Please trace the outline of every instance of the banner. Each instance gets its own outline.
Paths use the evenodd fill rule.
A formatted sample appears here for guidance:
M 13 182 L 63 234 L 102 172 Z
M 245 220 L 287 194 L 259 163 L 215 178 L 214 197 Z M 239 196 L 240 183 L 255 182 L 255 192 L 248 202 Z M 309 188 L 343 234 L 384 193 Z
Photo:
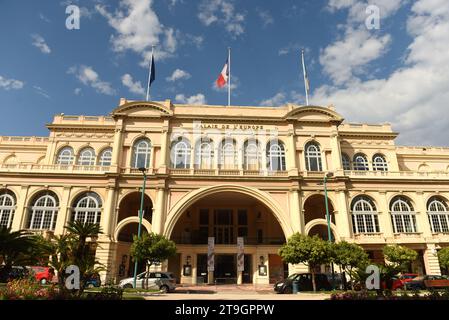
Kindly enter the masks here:
M 237 237 L 237 271 L 239 272 L 243 272 L 244 270 L 244 238 L 242 237 Z
M 208 272 L 213 272 L 214 270 L 214 237 L 208 237 L 208 251 L 207 268 Z

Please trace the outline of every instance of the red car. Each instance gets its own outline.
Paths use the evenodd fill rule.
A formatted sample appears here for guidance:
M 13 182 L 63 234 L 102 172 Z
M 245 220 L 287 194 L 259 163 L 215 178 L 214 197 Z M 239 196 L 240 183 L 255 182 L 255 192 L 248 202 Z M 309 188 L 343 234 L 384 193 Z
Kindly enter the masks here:
M 47 284 L 45 283 L 51 282 L 54 276 L 54 269 L 50 267 L 34 266 L 28 268 L 32 271 L 37 281 L 42 284 Z
M 418 274 L 412 273 L 405 273 L 400 275 L 392 277 L 393 282 L 392 286 L 392 290 L 394 290 L 403 289 L 405 283 L 412 281 L 412 279 L 413 279 L 418 276 Z M 382 282 L 382 288 L 386 289 L 386 285 L 385 282 Z

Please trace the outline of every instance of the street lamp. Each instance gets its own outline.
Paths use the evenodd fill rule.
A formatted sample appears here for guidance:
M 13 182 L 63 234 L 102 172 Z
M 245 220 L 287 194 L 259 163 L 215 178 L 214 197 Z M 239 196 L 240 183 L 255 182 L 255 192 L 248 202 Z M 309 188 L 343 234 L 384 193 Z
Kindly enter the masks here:
M 147 176 L 146 175 L 146 170 L 148 170 L 144 167 L 141 167 L 137 169 L 142 172 L 143 176 L 143 185 L 141 193 L 141 200 L 139 214 L 138 234 L 138 239 L 140 239 L 141 233 L 141 229 L 143 213 L 144 196 L 145 192 L 146 184 L 146 180 Z M 137 270 L 138 264 L 136 259 L 134 267 L 134 272 L 133 287 L 136 288 L 136 284 Z
M 325 202 L 326 216 L 327 222 L 328 236 L 328 240 L 331 244 L 332 240 L 331 225 L 330 217 L 328 204 L 327 183 L 327 179 L 333 177 L 333 173 L 331 172 L 327 172 L 329 173 L 326 173 L 323 180 L 325 197 Z M 331 262 L 332 283 L 332 287 L 334 291 L 335 289 L 334 268 L 333 262 Z

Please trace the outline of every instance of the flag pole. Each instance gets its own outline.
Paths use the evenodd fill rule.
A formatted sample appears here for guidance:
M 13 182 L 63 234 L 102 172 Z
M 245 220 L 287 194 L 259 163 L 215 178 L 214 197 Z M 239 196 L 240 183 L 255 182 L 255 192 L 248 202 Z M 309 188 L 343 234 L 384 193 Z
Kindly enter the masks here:
M 301 50 L 302 60 L 303 72 L 304 82 L 306 98 L 306 105 L 309 105 L 308 89 L 307 86 L 307 79 L 305 66 L 304 55 L 304 49 Z
M 228 80 L 228 106 L 230 106 L 231 92 L 231 49 L 232 48 L 228 47 L 228 73 L 229 71 Z
M 149 64 L 149 70 L 148 79 L 147 88 L 146 97 L 146 101 L 149 101 L 150 93 L 150 85 L 152 70 L 152 64 L 154 57 L 154 45 L 152 45 L 151 58 Z

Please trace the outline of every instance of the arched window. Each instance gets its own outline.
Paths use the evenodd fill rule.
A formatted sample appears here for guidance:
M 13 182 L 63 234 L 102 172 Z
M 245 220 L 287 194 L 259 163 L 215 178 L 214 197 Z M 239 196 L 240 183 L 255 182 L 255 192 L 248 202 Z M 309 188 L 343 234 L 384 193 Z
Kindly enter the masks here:
M 259 143 L 257 140 L 252 139 L 250 140 L 245 141 L 243 151 L 244 149 L 243 156 L 243 166 L 244 170 L 259 170 L 261 167 L 261 155 Z
M 87 148 L 85 148 L 80 151 L 78 159 L 78 165 L 89 166 L 95 165 L 95 150 L 89 147 Z
M 433 197 L 428 200 L 427 208 L 429 219 L 431 227 L 433 233 L 449 233 L 449 217 L 448 206 L 446 201 L 439 197 Z
M 387 161 L 386 161 L 385 157 L 381 154 L 375 154 L 373 157 L 373 170 L 376 171 L 388 171 Z
M 219 151 L 220 151 L 220 155 L 219 159 L 220 161 L 219 165 L 221 169 L 237 169 L 238 165 L 237 156 L 237 148 L 235 140 L 231 139 L 224 139 L 221 144 Z
M 112 157 L 112 148 L 105 148 L 100 154 L 99 161 L 99 165 L 102 166 L 109 166 L 111 165 Z
M 1 191 L 0 198 L 0 226 L 3 226 L 8 228 L 11 227 L 15 211 L 16 201 L 15 195 L 11 192 L 9 190 L 3 189 L 5 190 Z
M 408 198 L 401 196 L 397 196 L 392 199 L 390 206 L 390 210 L 391 214 L 394 233 L 412 233 L 417 232 L 416 223 L 416 219 L 414 210 L 411 202 Z
M 306 144 L 305 149 L 305 157 L 306 167 L 307 171 L 322 171 L 322 167 L 321 156 L 320 148 L 318 144 L 314 142 L 310 142 Z
M 342 160 L 343 170 L 351 170 L 350 159 L 348 155 L 344 153 L 342 153 L 341 156 Z
M 184 169 L 190 168 L 190 150 L 191 152 L 190 144 L 188 140 L 180 137 L 179 139 L 172 144 L 171 153 L 172 166 L 173 168 Z
M 196 143 L 195 162 L 195 168 L 200 169 L 212 169 L 214 165 L 214 145 L 212 141 L 210 139 L 206 138 L 202 138 Z
M 34 230 L 53 230 L 55 229 L 58 212 L 58 205 L 59 205 L 57 196 L 52 192 L 44 192 L 37 196 L 33 202 L 32 202 L 30 218 L 28 228 Z
M 73 164 L 74 156 L 73 148 L 71 147 L 63 147 L 58 153 L 56 163 L 62 165 L 69 165 Z
M 353 226 L 353 230 L 355 234 L 362 233 L 375 233 L 379 232 L 379 227 L 377 211 L 374 203 L 371 198 L 364 196 L 358 196 L 353 199 L 351 206 Z
M 355 155 L 354 154 L 353 162 L 353 166 L 354 170 L 361 171 L 365 171 L 369 170 L 368 163 L 366 155 L 362 154 L 363 153 L 359 153 Z
M 267 155 L 267 165 L 269 170 L 272 171 L 285 171 L 286 169 L 285 150 L 283 143 L 279 141 L 270 141 L 267 145 L 266 149 Z
M 148 168 L 150 163 L 151 147 L 151 142 L 148 138 L 143 138 L 136 141 L 133 146 L 133 156 L 132 163 L 131 167 L 136 168 Z
M 72 221 L 80 221 L 84 223 L 94 223 L 99 224 L 101 215 L 101 207 L 102 205 L 101 200 L 97 193 L 89 192 L 84 194 L 83 194 L 75 200 L 74 207 L 72 213 Z

